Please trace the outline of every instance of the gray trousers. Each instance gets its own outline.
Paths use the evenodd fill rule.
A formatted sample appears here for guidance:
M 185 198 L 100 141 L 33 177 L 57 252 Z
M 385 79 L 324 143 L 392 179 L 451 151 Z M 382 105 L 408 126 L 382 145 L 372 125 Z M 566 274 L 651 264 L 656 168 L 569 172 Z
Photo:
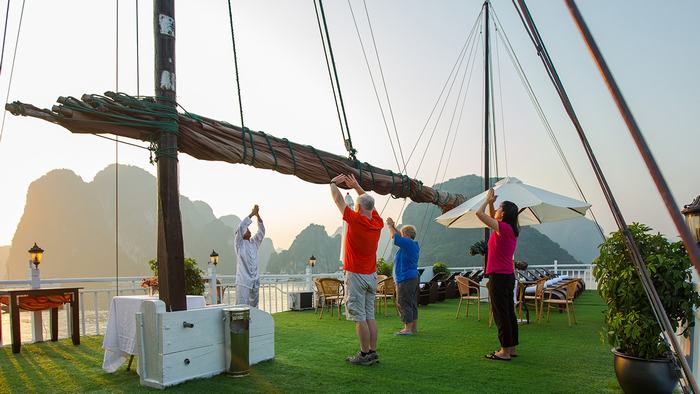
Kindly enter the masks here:
M 401 319 L 403 323 L 410 323 L 418 319 L 418 301 L 419 283 L 420 277 L 416 277 L 416 278 L 402 282 L 397 284 L 397 304 L 400 313 Z

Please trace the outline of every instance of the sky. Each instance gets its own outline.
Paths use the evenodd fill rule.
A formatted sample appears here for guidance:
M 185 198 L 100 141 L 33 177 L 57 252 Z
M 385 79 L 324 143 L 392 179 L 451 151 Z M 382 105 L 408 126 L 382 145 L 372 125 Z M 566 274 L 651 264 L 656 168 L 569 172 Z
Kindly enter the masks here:
M 397 168 L 350 10 L 351 4 L 376 83 L 381 82 L 364 5 L 369 15 L 402 148 L 407 159 L 481 8 L 481 1 L 353 0 L 324 3 L 352 138 L 359 159 L 383 168 Z M 622 2 L 587 0 L 578 4 L 680 206 L 691 202 L 700 192 L 698 141 L 700 118 L 700 44 L 699 3 L 690 0 Z M 26 1 L 13 71 L 12 64 L 22 2 L 11 2 L 4 59 L 0 76 L 0 95 L 49 109 L 58 97 L 118 90 L 130 94 L 148 95 L 153 95 L 152 1 Z M 341 155 L 345 155 L 312 0 L 233 0 L 233 10 L 245 126 Z M 678 235 L 563 1 L 533 0 L 527 2 L 627 222 L 643 222 L 673 238 Z M 243 165 L 199 161 L 180 154 L 180 192 L 188 198 L 207 202 L 218 217 L 229 214 L 244 215 L 257 203 L 276 247 L 288 248 L 296 235 L 311 222 L 324 225 L 331 234 L 340 224 L 339 214 L 331 199 L 328 186 L 308 184 L 296 178 Z M 28 185 L 52 169 L 69 168 L 89 183 L 98 172 L 116 161 L 115 143 L 89 135 L 76 135 L 46 122 L 7 114 L 0 147 L 0 245 L 9 245 L 23 212 Z M 178 102 L 188 111 L 240 125 L 227 1 L 176 1 L 176 66 Z M 499 175 L 516 176 L 527 183 L 580 199 L 500 42 L 495 43 L 498 58 L 496 112 Z M 459 128 L 447 138 L 455 103 L 448 98 L 445 113 L 436 127 L 429 125 L 408 165 L 408 173 L 429 184 L 467 174 L 482 175 L 482 55 L 478 53 Z M 578 139 L 509 0 L 493 0 L 495 10 L 573 170 L 606 233 L 615 229 L 612 217 Z M 144 150 L 123 145 L 118 148 L 118 163 L 138 166 L 156 174 Z M 403 200 L 390 200 L 383 216 L 398 216 Z M 139 56 L 136 47 L 136 3 L 138 7 Z M 378 206 L 383 207 L 388 198 L 376 195 Z M 455 134 L 454 153 L 448 154 Z M 436 129 L 429 146 L 427 135 Z M 383 108 L 388 106 L 380 90 Z

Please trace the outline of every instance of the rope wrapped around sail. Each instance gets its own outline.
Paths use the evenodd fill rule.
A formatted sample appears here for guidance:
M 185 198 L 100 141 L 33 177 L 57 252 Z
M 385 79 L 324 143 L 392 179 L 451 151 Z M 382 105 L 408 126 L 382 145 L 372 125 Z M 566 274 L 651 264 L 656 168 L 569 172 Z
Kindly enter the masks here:
M 326 185 L 337 174 L 354 174 L 365 190 L 384 195 L 390 194 L 396 198 L 408 198 L 419 203 L 431 203 L 439 206 L 444 212 L 455 207 L 465 201 L 464 195 L 441 191 L 425 186 L 418 180 L 364 163 L 320 150 L 308 145 L 299 144 L 259 131 L 254 131 L 186 112 L 180 113 L 173 109 L 156 103 L 152 98 L 136 98 L 120 93 L 107 92 L 103 95 L 83 95 L 80 100 L 72 97 L 59 97 L 58 104 L 50 110 L 19 102 L 7 104 L 5 108 L 13 114 L 38 118 L 57 124 L 75 133 L 110 134 L 150 142 L 155 141 L 160 132 L 174 132 L 178 134 L 178 150 L 197 159 L 242 164 L 295 176 L 307 182 Z

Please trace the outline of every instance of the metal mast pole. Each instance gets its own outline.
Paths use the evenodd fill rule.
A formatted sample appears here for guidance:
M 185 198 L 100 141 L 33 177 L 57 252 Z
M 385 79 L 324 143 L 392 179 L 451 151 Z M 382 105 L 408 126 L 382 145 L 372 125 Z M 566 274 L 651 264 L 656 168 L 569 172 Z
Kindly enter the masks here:
M 489 170 L 490 166 L 490 146 L 489 142 L 490 116 L 490 105 L 491 101 L 490 96 L 490 40 L 489 11 L 490 5 L 488 0 L 486 0 L 483 5 L 484 9 L 485 21 L 484 50 L 484 137 L 484 190 L 486 191 L 491 187 Z M 490 234 L 490 230 L 487 226 L 484 230 L 484 240 L 487 244 Z M 486 266 L 487 256 L 484 256 L 484 267 Z

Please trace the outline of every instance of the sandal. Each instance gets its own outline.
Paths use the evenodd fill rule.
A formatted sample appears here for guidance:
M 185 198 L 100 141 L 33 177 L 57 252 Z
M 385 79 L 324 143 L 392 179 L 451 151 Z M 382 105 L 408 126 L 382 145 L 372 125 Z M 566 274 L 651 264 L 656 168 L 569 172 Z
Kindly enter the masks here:
M 496 352 L 493 352 L 486 355 L 485 356 L 486 359 L 504 361 L 511 361 L 511 359 L 509 358 L 503 358 L 497 355 Z

